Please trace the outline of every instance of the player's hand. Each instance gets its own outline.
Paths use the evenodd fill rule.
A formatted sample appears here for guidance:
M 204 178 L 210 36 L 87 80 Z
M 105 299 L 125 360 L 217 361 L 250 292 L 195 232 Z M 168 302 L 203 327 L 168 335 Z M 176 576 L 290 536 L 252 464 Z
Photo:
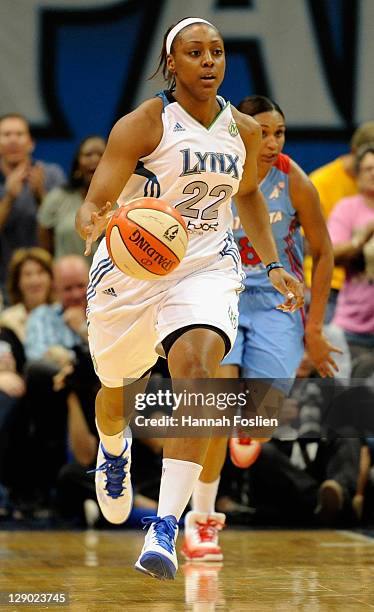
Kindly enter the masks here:
M 98 239 L 105 230 L 109 220 L 113 214 L 112 208 L 112 204 L 108 201 L 102 208 L 97 211 L 91 212 L 90 220 L 83 228 L 83 233 L 86 244 L 84 255 L 88 256 L 91 252 L 93 243 Z
M 343 352 L 340 348 L 333 346 L 324 336 L 320 330 L 314 330 L 308 331 L 308 328 L 305 333 L 305 339 L 306 349 L 309 356 L 321 377 L 334 377 L 334 373 L 339 371 L 339 369 L 331 354 L 332 353 L 342 354 Z
M 293 313 L 304 305 L 304 291 L 303 284 L 294 277 L 284 270 L 284 268 L 273 268 L 269 274 L 269 279 L 275 289 L 286 297 L 285 301 L 275 308 L 284 312 L 289 312 Z

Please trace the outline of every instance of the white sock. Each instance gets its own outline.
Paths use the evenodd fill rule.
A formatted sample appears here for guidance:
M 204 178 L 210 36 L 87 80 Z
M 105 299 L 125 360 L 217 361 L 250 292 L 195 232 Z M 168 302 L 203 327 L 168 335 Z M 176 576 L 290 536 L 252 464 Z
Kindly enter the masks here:
M 215 504 L 220 478 L 219 476 L 215 481 L 209 483 L 205 483 L 200 480 L 198 480 L 193 490 L 192 497 L 192 509 L 198 512 L 211 513 L 215 511 Z
M 194 462 L 165 458 L 163 461 L 163 472 L 160 485 L 159 502 L 157 516 L 162 517 L 173 515 L 179 520 L 189 500 L 196 483 L 202 470 L 202 466 Z
M 125 447 L 126 443 L 126 438 L 131 438 L 131 432 L 129 428 L 127 428 L 116 434 L 112 435 L 108 435 L 103 433 L 100 429 L 96 419 L 96 425 L 99 435 L 102 444 L 106 452 L 112 455 L 117 456 L 121 455 Z

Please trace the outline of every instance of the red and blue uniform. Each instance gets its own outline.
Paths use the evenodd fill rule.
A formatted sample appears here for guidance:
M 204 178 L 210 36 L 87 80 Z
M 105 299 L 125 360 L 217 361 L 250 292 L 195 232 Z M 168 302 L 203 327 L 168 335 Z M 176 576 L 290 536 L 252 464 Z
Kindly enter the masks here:
M 278 386 L 288 391 L 303 354 L 304 346 L 303 342 L 304 332 L 303 312 L 299 310 L 295 313 L 282 312 L 274 308 L 284 301 L 284 297 L 274 289 L 268 278 L 266 269 L 241 227 L 236 211 L 233 205 L 234 223 L 234 236 L 239 248 L 243 269 L 246 275 L 244 282 L 245 290 L 240 296 L 239 309 L 239 326 L 237 339 L 231 352 L 223 361 L 223 365 L 234 364 L 241 366 L 243 377 L 280 379 Z M 289 194 L 289 177 L 291 161 L 287 155 L 280 154 L 276 163 L 261 182 L 260 187 L 267 203 L 271 225 L 280 260 L 286 270 L 302 281 L 303 277 L 303 239 L 299 222 Z

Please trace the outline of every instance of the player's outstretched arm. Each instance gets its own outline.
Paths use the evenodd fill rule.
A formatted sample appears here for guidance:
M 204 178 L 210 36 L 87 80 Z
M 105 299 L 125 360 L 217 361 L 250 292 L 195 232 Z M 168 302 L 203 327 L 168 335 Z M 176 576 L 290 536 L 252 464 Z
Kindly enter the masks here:
M 318 370 L 321 376 L 333 376 L 333 372 L 339 370 L 331 354 L 333 352 L 341 353 L 340 349 L 331 345 L 323 335 L 323 326 L 325 311 L 330 289 L 334 260 L 332 247 L 325 221 L 320 208 L 319 197 L 317 191 L 308 177 L 296 163 L 292 161 L 289 181 L 291 201 L 296 211 L 308 242 L 313 260 L 311 299 L 305 331 L 306 346 L 309 356 Z
M 252 118 L 233 109 L 234 116 L 241 136 L 246 148 L 246 160 L 239 190 L 235 197 L 238 213 L 245 232 L 264 265 L 279 261 L 279 258 L 271 229 L 267 205 L 258 187 L 257 164 L 257 158 L 261 143 L 261 129 L 258 123 Z M 275 288 L 286 297 L 285 302 L 278 308 L 288 311 L 293 311 L 302 306 L 304 302 L 303 289 L 302 284 L 282 268 L 275 268 L 269 274 L 269 279 Z
M 90 252 L 92 243 L 98 238 L 105 229 L 111 210 L 127 182 L 133 173 L 140 158 L 149 154 L 156 148 L 162 136 L 162 123 L 160 118 L 162 105 L 161 100 L 156 99 L 145 102 L 137 109 L 119 120 L 111 131 L 105 151 L 92 179 L 86 199 L 78 211 L 76 218 L 76 230 L 86 242 L 86 255 Z

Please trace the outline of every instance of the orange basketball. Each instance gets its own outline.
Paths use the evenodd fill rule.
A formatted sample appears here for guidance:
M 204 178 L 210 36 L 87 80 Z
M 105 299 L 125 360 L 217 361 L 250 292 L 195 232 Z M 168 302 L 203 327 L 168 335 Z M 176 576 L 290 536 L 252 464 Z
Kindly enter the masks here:
M 124 273 L 140 280 L 154 280 L 165 276 L 174 270 L 179 264 L 185 255 L 188 239 L 187 229 L 183 219 L 179 212 L 164 200 L 148 197 L 136 199 L 116 210 L 110 220 L 106 229 L 106 242 L 109 254 L 115 265 Z

